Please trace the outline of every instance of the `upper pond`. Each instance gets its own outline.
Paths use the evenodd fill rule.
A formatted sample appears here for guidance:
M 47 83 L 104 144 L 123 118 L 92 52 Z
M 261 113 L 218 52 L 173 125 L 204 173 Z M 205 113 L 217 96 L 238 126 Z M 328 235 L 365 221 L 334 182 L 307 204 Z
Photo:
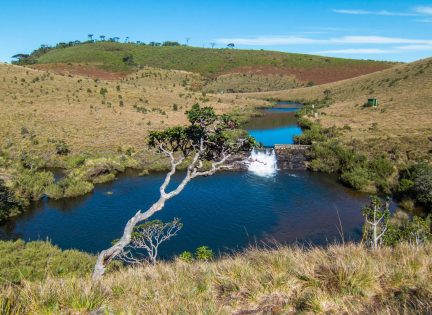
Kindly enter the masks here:
M 367 200 L 367 196 L 344 187 L 328 175 L 303 171 L 278 171 L 274 177 L 261 177 L 245 172 L 221 172 L 213 176 L 193 180 L 180 195 L 167 202 L 166 207 L 153 218 L 167 221 L 179 216 L 185 226 L 175 238 L 163 244 L 160 255 L 168 258 L 185 250 L 193 250 L 200 245 L 207 245 L 217 252 L 241 249 L 251 244 L 259 244 L 263 241 L 277 241 L 283 243 L 303 241 L 319 244 L 340 240 L 338 215 L 342 223 L 345 239 L 359 240 L 361 233 L 362 219 L 360 209 Z M 56 201 L 45 199 L 35 205 L 32 210 L 0 227 L 0 239 L 22 238 L 26 240 L 48 239 L 62 248 L 74 248 L 95 253 L 109 246 L 112 240 L 121 236 L 124 224 L 139 209 L 147 209 L 158 197 L 158 190 L 165 174 L 158 173 L 145 176 L 124 175 L 113 182 L 96 186 L 93 192 L 83 197 Z M 246 127 L 250 133 L 266 146 L 292 142 L 293 135 L 301 133 L 294 116 L 297 105 L 282 104 L 280 108 L 267 110 L 262 117 L 254 118 Z M 175 181 L 181 180 L 181 174 L 177 174 Z
M 297 125 L 295 113 L 299 108 L 301 104 L 288 102 L 280 102 L 277 107 L 263 111 L 262 116 L 252 118 L 245 126 L 249 133 L 251 135 L 265 146 L 268 147 L 273 146 L 276 144 L 293 144 L 293 137 L 302 133 L 301 128 Z

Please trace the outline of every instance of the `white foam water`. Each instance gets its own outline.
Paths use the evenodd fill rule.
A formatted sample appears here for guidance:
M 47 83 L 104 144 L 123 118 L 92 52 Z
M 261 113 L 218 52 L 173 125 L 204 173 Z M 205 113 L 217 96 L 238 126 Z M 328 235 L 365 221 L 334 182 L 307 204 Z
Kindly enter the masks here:
M 256 175 L 264 177 L 270 177 L 275 175 L 277 171 L 277 162 L 276 155 L 274 149 L 259 150 L 253 149 L 250 156 L 248 160 L 248 170 Z

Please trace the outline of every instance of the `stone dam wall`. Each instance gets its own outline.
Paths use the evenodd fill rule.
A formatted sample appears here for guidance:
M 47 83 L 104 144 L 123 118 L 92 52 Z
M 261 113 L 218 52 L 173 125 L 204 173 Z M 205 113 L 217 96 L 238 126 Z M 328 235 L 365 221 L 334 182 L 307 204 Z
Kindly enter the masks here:
M 311 147 L 310 145 L 288 145 L 275 145 L 274 148 L 276 155 L 277 162 L 280 169 L 297 170 L 305 170 L 309 161 L 310 161 Z

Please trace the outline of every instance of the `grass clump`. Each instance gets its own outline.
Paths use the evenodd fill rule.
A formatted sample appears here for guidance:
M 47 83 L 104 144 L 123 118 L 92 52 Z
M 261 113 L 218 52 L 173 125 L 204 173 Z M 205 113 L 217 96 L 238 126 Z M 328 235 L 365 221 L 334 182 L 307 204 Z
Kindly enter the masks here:
M 108 273 L 98 284 L 92 283 L 90 276 L 85 274 L 59 279 L 55 276 L 33 281 L 22 280 L 20 286 L 4 285 L 0 290 L 4 305 L 18 314 L 101 312 L 140 314 L 170 314 L 174 313 L 195 314 L 296 314 L 300 313 L 359 314 L 397 314 L 428 313 L 432 308 L 431 243 L 420 246 L 404 244 L 371 250 L 355 244 L 334 245 L 324 248 L 279 247 L 272 249 L 251 248 L 242 253 L 210 261 L 194 261 L 187 263 L 181 260 L 138 266 Z
M 59 277 L 79 275 L 82 276 L 91 272 L 95 259 L 94 257 L 85 253 L 74 250 L 67 250 L 63 251 L 47 242 L 39 241 L 26 243 L 20 239 L 16 241 L 0 241 L 0 284 L 13 283 L 17 284 L 25 280 L 35 281 L 44 279 L 50 276 Z
M 20 202 L 23 206 L 27 206 L 31 200 L 39 200 L 44 194 L 46 188 L 54 182 L 54 177 L 51 171 L 41 171 L 23 168 L 18 171 L 13 181 L 12 188 L 14 189 L 16 197 Z

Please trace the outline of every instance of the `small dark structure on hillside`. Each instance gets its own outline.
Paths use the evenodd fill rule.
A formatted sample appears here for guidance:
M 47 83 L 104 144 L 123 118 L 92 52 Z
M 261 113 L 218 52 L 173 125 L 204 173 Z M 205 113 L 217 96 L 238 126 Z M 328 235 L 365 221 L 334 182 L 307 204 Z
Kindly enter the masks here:
M 369 98 L 366 104 L 365 103 L 365 107 L 377 107 L 378 105 L 379 104 L 377 99 L 375 98 Z

